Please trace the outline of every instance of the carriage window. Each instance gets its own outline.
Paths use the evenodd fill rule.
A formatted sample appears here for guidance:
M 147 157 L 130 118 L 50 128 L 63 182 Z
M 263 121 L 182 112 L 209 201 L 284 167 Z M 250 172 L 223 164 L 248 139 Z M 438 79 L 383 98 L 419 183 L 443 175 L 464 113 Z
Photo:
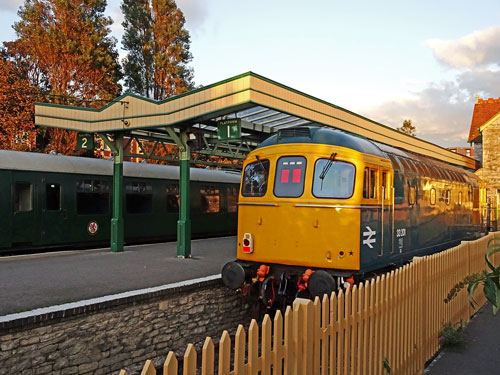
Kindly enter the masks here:
M 76 182 L 77 198 L 77 214 L 109 214 L 110 186 L 107 181 L 93 180 L 80 180 Z
M 213 188 L 200 188 L 201 204 L 201 213 L 216 213 L 220 211 L 220 202 L 219 189 Z
M 313 189 L 312 193 L 315 197 L 322 198 L 338 198 L 343 199 L 351 197 L 353 193 L 354 186 L 355 166 L 349 163 L 338 161 L 332 161 L 329 159 L 319 159 L 316 163 L 314 172 Z
M 409 186 L 409 190 L 408 201 L 409 205 L 414 205 L 416 202 L 416 187 L 414 186 Z
M 238 191 L 237 187 L 230 187 L 228 188 L 227 189 L 227 212 L 232 213 L 237 212 Z
M 435 188 L 432 188 L 430 191 L 430 203 L 431 205 L 435 205 L 436 203 L 436 192 Z
M 140 182 L 134 182 L 125 184 L 126 202 L 126 206 L 127 212 L 133 214 L 150 213 L 152 212 L 153 202 L 152 185 Z
M 265 195 L 267 190 L 267 186 L 269 171 L 269 160 L 261 160 L 249 164 L 246 166 L 243 174 L 242 193 L 243 196 L 252 197 L 261 197 Z
M 274 195 L 277 197 L 299 197 L 303 194 L 306 165 L 306 158 L 299 156 L 292 156 L 288 157 L 282 157 L 277 161 L 276 174 L 274 186 Z
M 168 185 L 166 189 L 167 203 L 167 212 L 171 212 L 178 213 L 179 209 L 179 186 L 177 185 Z
M 458 194 L 458 205 L 462 205 L 462 193 L 461 190 Z
M 363 197 L 366 198 L 376 199 L 377 197 L 377 170 L 375 169 L 370 168 L 366 167 L 365 169 L 364 176 Z
M 32 184 L 26 183 L 15 183 L 15 212 L 27 212 L 32 210 L 32 203 L 33 199 L 32 194 Z
M 46 210 L 49 211 L 59 211 L 61 207 L 61 191 L 60 184 L 47 184 L 46 187 Z

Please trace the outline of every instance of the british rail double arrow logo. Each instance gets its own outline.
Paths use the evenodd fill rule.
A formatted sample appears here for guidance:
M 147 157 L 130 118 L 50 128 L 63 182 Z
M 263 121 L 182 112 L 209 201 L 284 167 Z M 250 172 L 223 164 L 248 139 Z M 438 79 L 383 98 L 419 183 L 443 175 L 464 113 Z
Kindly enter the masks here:
M 376 231 L 373 231 L 370 226 L 366 226 L 367 231 L 365 232 L 363 232 L 363 244 L 367 245 L 371 248 L 373 248 L 372 243 L 373 245 L 376 241 L 376 238 L 373 236 L 376 236 Z

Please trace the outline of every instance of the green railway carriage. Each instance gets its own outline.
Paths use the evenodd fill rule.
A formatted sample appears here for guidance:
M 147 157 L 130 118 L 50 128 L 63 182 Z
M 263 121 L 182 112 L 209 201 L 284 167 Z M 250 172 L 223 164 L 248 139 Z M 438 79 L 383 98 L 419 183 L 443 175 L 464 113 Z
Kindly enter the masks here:
M 304 126 L 279 130 L 248 155 L 244 165 L 239 203 L 237 261 L 226 264 L 222 272 L 222 279 L 227 286 L 246 293 L 257 290 L 261 300 L 269 307 L 275 304 L 283 306 L 299 293 L 309 293 L 313 296 L 322 295 L 385 268 L 405 263 L 414 257 L 433 253 L 480 235 L 479 198 L 479 179 L 470 171 L 420 154 L 374 142 L 352 134 L 320 126 Z
M 89 246 L 109 244 L 112 194 L 112 161 L 106 160 L 0 150 L 0 190 L 3 195 L 0 201 L 0 252 L 14 252 L 20 249 L 61 246 Z M 125 239 L 127 243 L 172 239 L 176 236 L 179 205 L 179 168 L 174 166 L 164 166 L 141 163 L 124 163 L 124 203 Z M 191 168 L 191 189 L 190 189 L 192 229 L 193 237 L 232 234 L 236 232 L 237 208 L 237 198 L 240 176 L 238 172 L 199 169 Z

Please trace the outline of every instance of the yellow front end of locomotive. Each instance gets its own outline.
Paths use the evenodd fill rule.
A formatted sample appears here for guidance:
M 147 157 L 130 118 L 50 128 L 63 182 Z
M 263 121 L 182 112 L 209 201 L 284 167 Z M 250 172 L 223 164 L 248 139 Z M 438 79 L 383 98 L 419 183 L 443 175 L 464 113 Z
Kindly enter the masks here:
M 357 167 L 365 164 L 366 155 L 343 147 L 313 144 L 284 144 L 259 149 L 249 154 L 245 166 L 254 163 L 255 169 L 268 169 L 266 186 L 255 185 L 249 193 L 248 187 L 243 186 L 239 199 L 238 244 L 237 256 L 240 260 L 256 262 L 303 266 L 314 268 L 329 268 L 343 270 L 360 270 L 360 223 L 362 191 L 363 172 Z M 342 180 L 338 185 L 339 192 L 331 197 L 321 191 L 325 170 L 330 168 L 337 168 Z M 284 194 L 280 189 L 288 183 L 292 185 L 302 183 L 301 190 L 296 187 L 296 192 Z M 260 181 L 258 175 L 255 180 Z

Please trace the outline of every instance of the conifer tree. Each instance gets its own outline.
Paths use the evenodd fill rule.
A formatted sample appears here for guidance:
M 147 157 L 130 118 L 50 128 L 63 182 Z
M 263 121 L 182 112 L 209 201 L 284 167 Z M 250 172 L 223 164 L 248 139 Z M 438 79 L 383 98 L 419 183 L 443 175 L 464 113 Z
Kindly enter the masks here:
M 111 19 L 104 16 L 106 0 L 26 0 L 19 11 L 20 21 L 14 24 L 17 40 L 5 44 L 9 53 L 18 64 L 28 67 L 31 80 L 49 94 L 47 100 L 59 104 L 72 104 L 98 107 L 117 96 L 121 90 L 119 85 L 120 73 L 115 39 L 110 36 Z M 74 153 L 76 141 L 76 133 L 64 130 L 48 129 L 51 149 L 64 153 Z
M 412 125 L 412 121 L 410 120 L 404 120 L 402 127 L 396 128 L 396 130 L 405 134 L 410 135 L 415 137 L 416 135 L 416 127 Z
M 159 100 L 188 91 L 193 88 L 193 70 L 187 64 L 193 59 L 189 49 L 190 40 L 189 33 L 184 27 L 185 19 L 181 11 L 173 0 L 124 0 L 122 4 L 122 10 L 124 14 L 124 20 L 123 24 L 125 31 L 123 42 L 124 49 L 128 52 L 124 66 L 126 87 L 131 91 L 144 96 Z

